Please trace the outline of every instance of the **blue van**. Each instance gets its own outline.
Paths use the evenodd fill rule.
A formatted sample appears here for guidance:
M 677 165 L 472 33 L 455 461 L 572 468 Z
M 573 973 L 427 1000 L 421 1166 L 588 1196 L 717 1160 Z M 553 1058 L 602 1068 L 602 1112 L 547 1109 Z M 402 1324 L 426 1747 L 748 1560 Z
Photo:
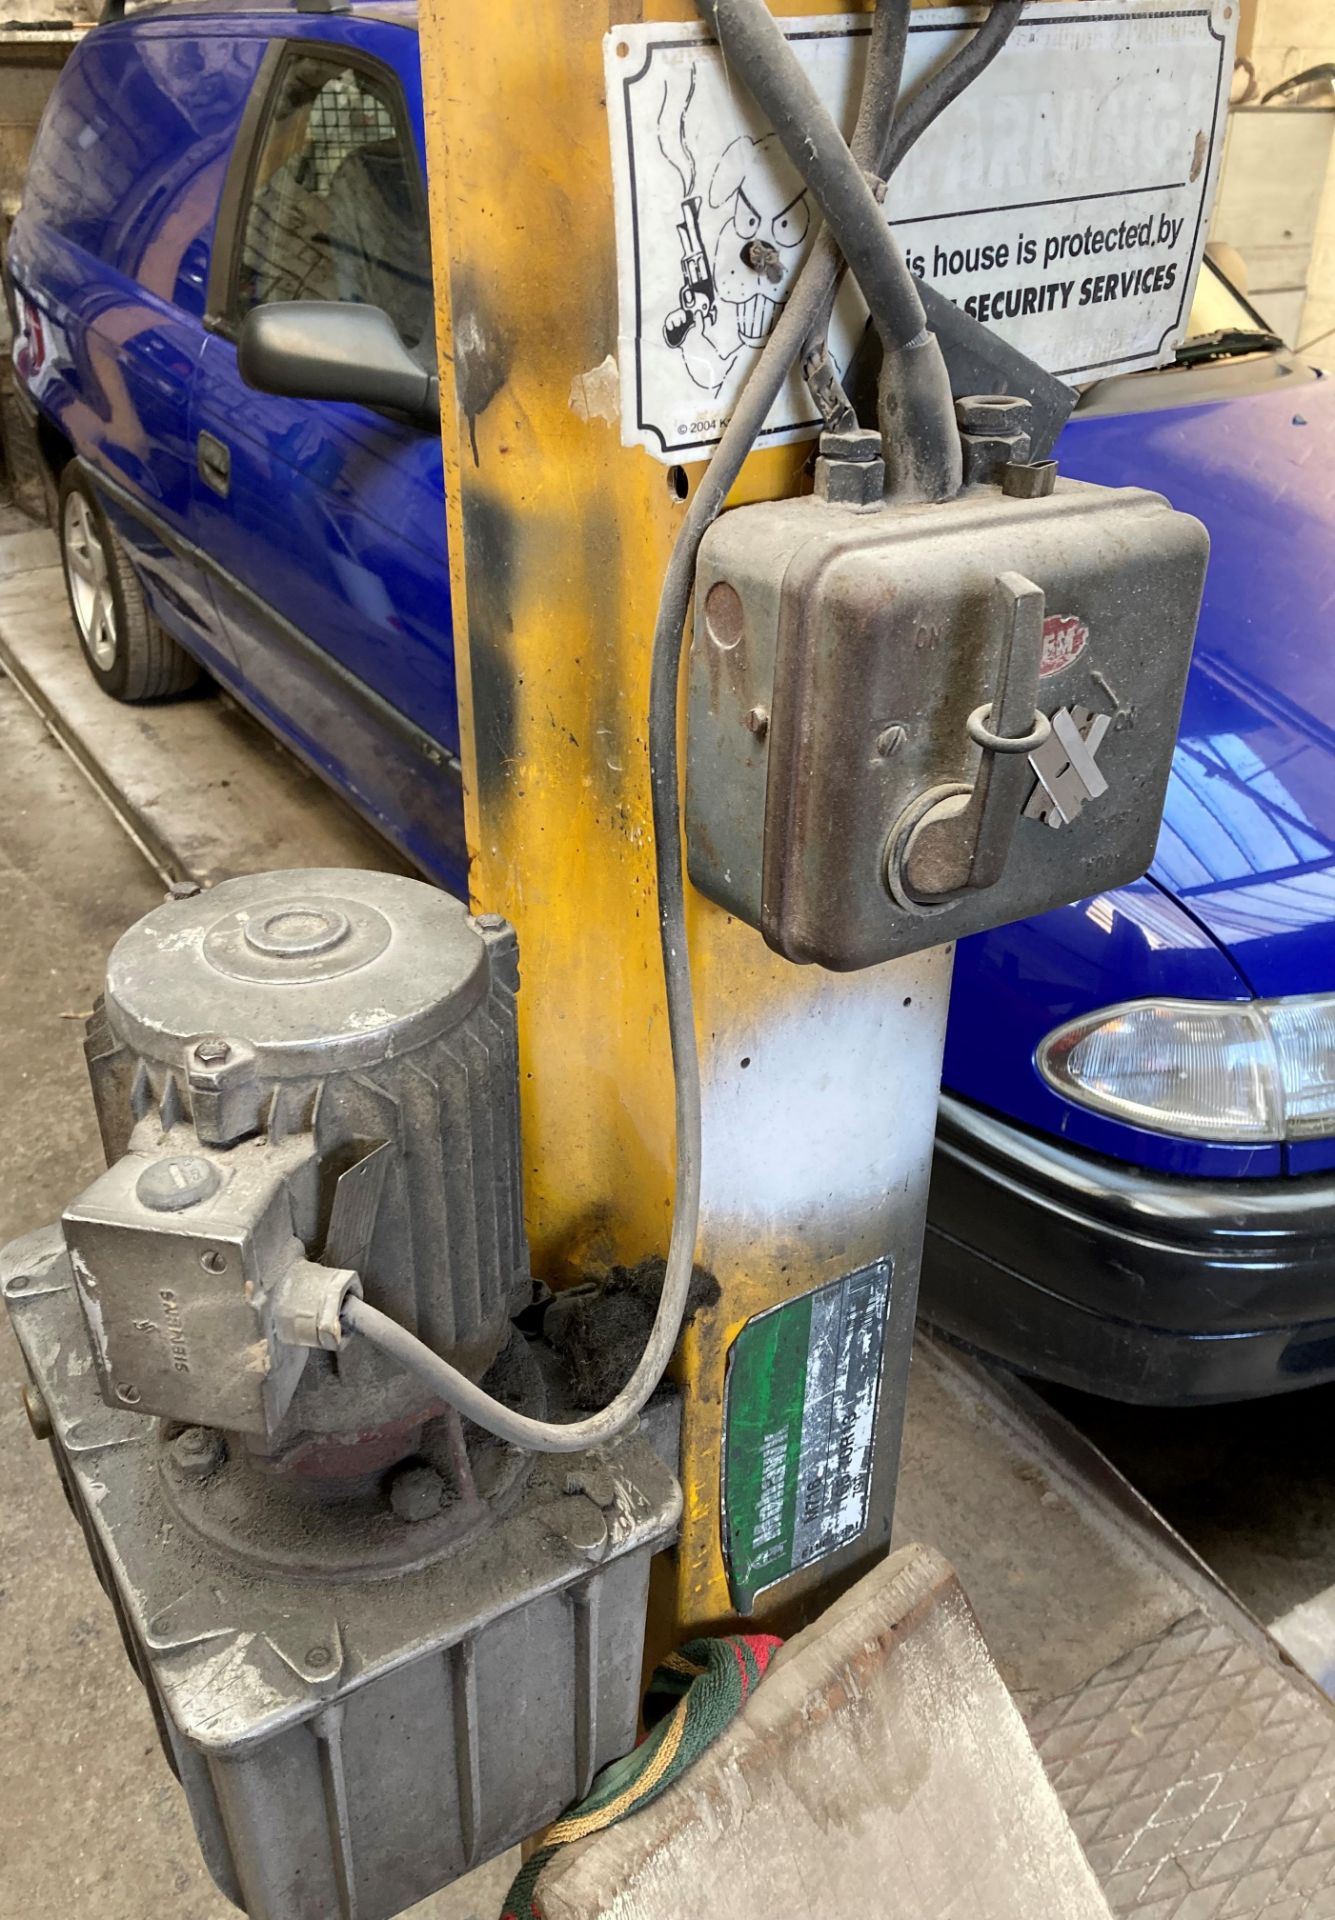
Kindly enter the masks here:
M 16 377 L 48 475 L 75 622 L 90 670 L 110 696 L 137 701 L 181 692 L 204 667 L 351 800 L 422 870 L 457 892 L 466 886 L 415 9 L 410 0 L 181 0 L 96 27 L 71 56 L 42 123 L 9 253 Z M 1288 351 L 1222 277 L 1207 266 L 1178 365 L 1090 388 L 1058 447 L 1065 470 L 1092 481 L 1157 487 L 1209 526 L 1214 559 L 1155 867 L 1134 887 L 962 943 L 957 964 L 923 1289 L 924 1312 L 952 1331 L 1034 1372 L 1124 1398 L 1167 1402 L 1224 1399 L 1335 1378 L 1335 679 L 1326 632 L 1335 583 L 1335 387 Z M 503 568 L 506 555 L 479 531 L 478 567 Z
M 359 347 L 368 398 L 411 356 L 423 388 L 433 383 L 435 346 L 416 10 L 406 0 L 307 10 L 187 0 L 96 27 L 72 53 L 39 130 L 9 252 L 16 388 L 32 410 L 45 467 L 58 491 L 56 514 L 75 624 L 90 671 L 111 696 L 140 701 L 183 691 L 204 667 L 349 797 L 420 866 L 459 892 L 465 883 L 441 446 L 433 413 L 258 393 L 244 381 L 238 356 L 248 317 L 293 301 L 342 301 L 390 316 L 390 363 L 380 376 Z

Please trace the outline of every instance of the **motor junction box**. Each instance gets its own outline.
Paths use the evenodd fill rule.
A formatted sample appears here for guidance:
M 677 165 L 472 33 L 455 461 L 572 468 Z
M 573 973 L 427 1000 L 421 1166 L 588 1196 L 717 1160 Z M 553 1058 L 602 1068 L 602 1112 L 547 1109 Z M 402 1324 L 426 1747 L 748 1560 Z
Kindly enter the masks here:
M 734 509 L 708 531 L 698 561 L 689 685 L 686 826 L 690 876 L 697 888 L 753 926 L 785 957 L 838 970 L 862 968 L 1118 886 L 1143 872 L 1153 856 L 1208 557 L 1206 530 L 1154 493 L 1055 480 L 1051 463 L 1018 467 L 941 505 L 860 505 L 815 496 Z

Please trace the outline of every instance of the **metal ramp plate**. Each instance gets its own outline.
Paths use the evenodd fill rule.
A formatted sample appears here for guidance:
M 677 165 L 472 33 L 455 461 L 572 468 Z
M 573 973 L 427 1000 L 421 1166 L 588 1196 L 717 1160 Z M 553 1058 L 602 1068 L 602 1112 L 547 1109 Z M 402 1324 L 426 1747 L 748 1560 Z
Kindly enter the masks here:
M 896 1534 L 931 1540 L 953 1562 L 1026 1721 L 1049 1776 L 1115 1915 L 1180 1920 L 1335 1920 L 1335 1706 L 1292 1665 L 1265 1631 L 1095 1449 L 1020 1382 L 921 1337 L 915 1349 Z
M 1049 1775 L 1115 1913 L 1171 1920 L 1312 1920 L 1335 1913 L 1335 1716 L 1328 1703 L 1224 1624 L 1199 1610 L 1034 1713 L 1028 1723 Z

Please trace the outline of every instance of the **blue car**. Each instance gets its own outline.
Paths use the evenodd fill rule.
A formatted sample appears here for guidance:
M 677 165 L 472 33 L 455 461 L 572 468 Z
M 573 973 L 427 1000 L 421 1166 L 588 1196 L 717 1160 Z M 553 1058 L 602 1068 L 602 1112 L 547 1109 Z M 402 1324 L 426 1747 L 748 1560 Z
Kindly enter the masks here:
M 247 319 L 295 301 L 341 301 L 390 315 L 399 360 L 415 362 L 423 389 L 434 371 L 434 317 L 423 158 L 423 113 L 415 7 L 400 0 L 348 9 L 186 2 L 97 26 L 72 53 L 42 119 L 8 253 L 17 391 L 30 407 L 53 498 L 75 624 L 91 673 L 111 696 L 138 701 L 180 692 L 204 668 L 334 783 L 424 870 L 459 892 L 466 883 L 440 434 L 428 405 L 416 412 L 258 393 L 243 380 L 239 357 Z
M 8 256 L 16 383 L 48 478 L 75 622 L 89 669 L 110 696 L 135 701 L 180 693 L 205 668 L 363 811 L 421 869 L 456 891 L 466 882 L 423 154 L 423 116 L 415 10 L 407 0 L 302 0 L 279 10 L 231 0 L 187 0 L 97 27 L 72 54 L 44 117 Z M 1137 885 L 965 943 L 959 949 L 924 1285 L 929 1317 L 1031 1372 L 1133 1400 L 1227 1399 L 1335 1377 L 1335 935 L 1335 787 L 1325 626 L 1335 591 L 1335 390 L 1283 347 L 1211 268 L 1178 366 L 1092 387 L 1058 448 L 1066 472 L 1103 483 L 1155 486 L 1210 527 L 1215 552 L 1163 835 L 1152 873 Z M 467 530 L 474 566 L 505 568 L 505 528 L 478 518 Z M 1137 722 L 1109 687 L 1119 727 Z M 503 724 L 505 688 L 483 702 Z

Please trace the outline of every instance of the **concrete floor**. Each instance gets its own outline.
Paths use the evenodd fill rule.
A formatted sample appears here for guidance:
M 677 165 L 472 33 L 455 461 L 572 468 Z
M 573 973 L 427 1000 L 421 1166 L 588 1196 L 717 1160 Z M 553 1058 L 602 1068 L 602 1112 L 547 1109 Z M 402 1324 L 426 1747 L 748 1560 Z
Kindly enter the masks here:
M 110 1610 L 94 1578 L 44 1447 L 32 1438 L 17 1395 L 23 1369 L 4 1314 L 0 1316 L 0 1649 L 0 1916 L 40 1915 L 47 1920 L 218 1920 L 236 1911 L 215 1891 L 198 1857 L 184 1802 L 159 1750 L 146 1700 L 123 1655 Z M 98 990 L 104 956 L 123 928 L 162 899 L 161 884 L 81 775 L 6 679 L 0 677 L 0 1075 L 5 1115 L 4 1153 L 0 1156 L 0 1243 L 52 1219 L 103 1164 L 81 1053 L 82 1021 Z M 495 1920 L 513 1864 L 502 1860 L 413 1911 L 419 1920 Z
M 1247 1404 L 1179 1410 L 1128 1407 L 1052 1389 L 1048 1397 L 1109 1457 L 1261 1620 L 1269 1623 L 1335 1584 L 1335 1450 L 1330 1443 L 1335 1417 L 1335 1386 L 1298 1391 Z

